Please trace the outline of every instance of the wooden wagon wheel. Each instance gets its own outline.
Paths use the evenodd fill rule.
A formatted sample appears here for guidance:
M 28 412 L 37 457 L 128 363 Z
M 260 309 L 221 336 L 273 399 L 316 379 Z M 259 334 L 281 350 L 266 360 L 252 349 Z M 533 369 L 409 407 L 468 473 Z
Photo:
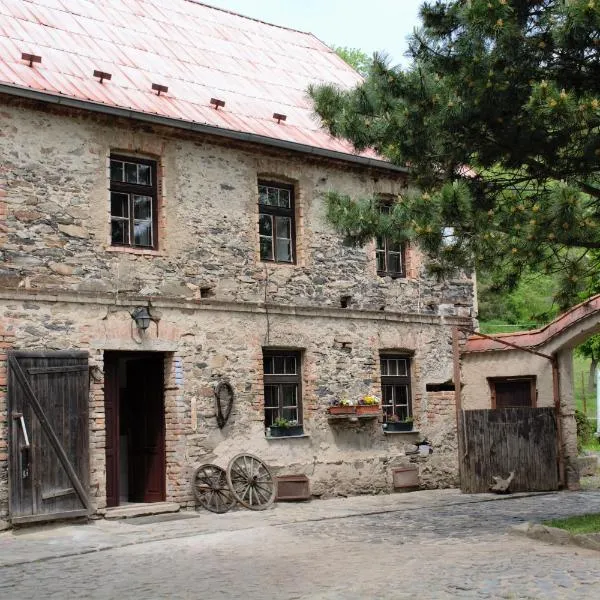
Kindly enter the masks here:
M 238 454 L 229 463 L 226 474 L 228 484 L 232 494 L 239 503 L 252 510 L 264 510 L 272 504 L 276 493 L 275 483 L 271 474 L 265 463 L 255 456 L 250 454 Z
M 195 472 L 193 478 L 193 488 L 194 494 L 197 500 L 203 507 L 212 512 L 219 513 L 224 513 L 234 506 L 236 501 L 229 488 L 225 470 L 213 464 L 202 464 Z

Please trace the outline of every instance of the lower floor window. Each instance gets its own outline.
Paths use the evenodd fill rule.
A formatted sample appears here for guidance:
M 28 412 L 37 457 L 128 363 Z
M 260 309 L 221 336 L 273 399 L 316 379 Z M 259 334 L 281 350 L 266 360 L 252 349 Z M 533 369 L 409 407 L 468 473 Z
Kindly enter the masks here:
M 410 358 L 405 356 L 385 355 L 381 355 L 380 360 L 383 416 L 385 421 L 404 421 L 412 419 L 412 406 L 410 384 Z
M 263 350 L 263 357 L 264 399 L 265 427 L 271 427 L 285 422 L 289 425 L 302 425 L 301 386 L 301 363 L 300 352 L 295 351 Z

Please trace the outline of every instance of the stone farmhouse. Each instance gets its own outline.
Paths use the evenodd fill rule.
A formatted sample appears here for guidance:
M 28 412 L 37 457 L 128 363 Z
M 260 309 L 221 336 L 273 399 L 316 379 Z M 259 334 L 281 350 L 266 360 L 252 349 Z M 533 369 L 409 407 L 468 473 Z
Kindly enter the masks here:
M 375 493 L 403 485 L 406 469 L 421 487 L 448 487 L 457 483 L 455 405 L 452 390 L 452 327 L 473 325 L 473 282 L 465 277 L 442 282 L 427 278 L 418 247 L 397 247 L 380 238 L 360 249 L 347 247 L 326 223 L 322 194 L 330 189 L 392 202 L 407 184 L 407 172 L 368 152 L 359 154 L 321 130 L 305 91 L 311 81 L 354 86 L 361 77 L 313 35 L 258 21 L 189 0 L 0 0 L 0 523 L 17 523 L 93 513 L 130 502 L 174 502 L 185 508 L 194 505 L 191 478 L 198 464 L 224 464 L 239 451 L 257 454 L 279 474 L 306 474 L 314 495 Z M 387 417 L 414 418 L 412 432 L 388 433 L 380 419 L 331 419 L 328 404 L 343 397 L 356 400 L 368 393 L 380 396 Z M 234 399 L 229 417 L 216 409 L 215 390 L 223 382 L 230 384 Z M 281 438 L 270 434 L 278 417 L 298 422 L 297 435 Z M 427 436 L 434 453 L 419 458 L 405 454 L 405 448 Z

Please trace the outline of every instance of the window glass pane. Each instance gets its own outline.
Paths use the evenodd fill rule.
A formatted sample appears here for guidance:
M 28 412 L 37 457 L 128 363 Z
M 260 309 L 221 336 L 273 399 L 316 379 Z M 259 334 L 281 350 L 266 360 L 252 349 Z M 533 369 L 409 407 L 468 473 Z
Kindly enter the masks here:
M 395 402 L 397 406 L 408 406 L 408 390 L 407 386 L 403 385 L 396 385 L 395 388 Z
M 268 236 L 272 236 L 273 229 L 272 228 L 272 216 L 265 214 L 259 214 L 259 231 L 260 235 Z
M 291 244 L 291 240 L 285 239 L 277 238 L 276 253 L 277 251 L 276 260 L 282 262 L 292 262 Z
M 381 375 L 384 376 L 388 374 L 387 364 L 387 360 L 383 359 L 380 360 L 380 365 Z
M 278 204 L 278 190 L 275 188 L 267 188 L 267 199 L 266 204 L 270 205 L 271 206 L 277 206 Z
M 110 178 L 112 181 L 123 182 L 123 162 L 111 159 L 110 164 Z
M 111 192 L 111 216 L 115 217 L 119 217 L 128 218 L 129 214 L 129 195 L 121 193 Z
M 287 217 L 276 216 L 276 233 L 278 239 L 291 239 L 291 218 Z
M 277 374 L 284 374 L 285 372 L 285 357 L 280 356 L 276 356 L 275 358 L 274 356 L 274 373 Z
M 111 238 L 112 244 L 116 244 L 118 245 L 125 244 L 129 244 L 129 220 L 113 219 L 111 222 Z
M 138 183 L 144 185 L 152 185 L 151 176 L 151 169 L 149 165 L 139 164 L 138 167 Z
M 272 374 L 273 372 L 273 361 L 272 357 L 264 357 L 263 360 L 263 369 L 265 374 Z
M 387 375 L 391 376 L 395 376 L 398 375 L 397 370 L 397 361 L 390 359 L 388 359 L 388 371 Z
M 389 252 L 388 257 L 388 272 L 393 273 L 399 273 L 402 271 L 401 258 L 401 254 Z
M 265 398 L 264 403 L 266 408 L 276 408 L 279 406 L 278 397 L 278 386 L 266 385 L 264 389 L 264 396 Z
M 261 236 L 260 239 L 260 254 L 261 260 L 273 260 L 273 243 L 271 237 L 267 237 Z
M 385 253 L 384 251 L 377 251 L 376 254 L 377 263 L 377 267 L 376 267 L 378 272 L 386 272 Z
M 134 245 L 139 246 L 152 246 L 152 221 L 137 221 L 137 219 L 134 223 Z
M 288 357 L 286 358 L 285 359 L 285 370 L 286 374 L 296 374 L 296 358 L 294 357 Z
M 277 419 L 278 415 L 278 409 L 276 408 L 265 408 L 265 426 L 268 427 L 272 426 L 275 420 Z
M 260 186 L 260 184 L 258 188 L 259 192 L 259 204 L 268 204 L 268 188 L 265 186 Z
M 393 403 L 393 386 L 389 385 L 383 385 L 382 388 L 382 405 L 392 405 Z
M 381 251 L 385 251 L 385 241 L 383 237 L 376 237 L 376 249 Z
M 398 375 L 402 376 L 406 376 L 408 375 L 407 368 L 407 360 L 405 359 L 397 359 L 397 369 Z
M 279 207 L 287 208 L 291 208 L 290 194 L 290 190 L 284 189 L 279 189 L 279 204 L 278 202 Z
M 134 163 L 124 162 L 125 170 L 125 181 L 128 183 L 132 183 L 136 184 L 138 182 L 137 169 L 138 164 Z
M 152 198 L 148 196 L 133 195 L 134 215 L 134 219 L 145 220 L 152 220 Z
M 297 385 L 294 384 L 290 385 L 282 385 L 282 394 L 283 398 L 282 407 L 293 407 L 297 406 Z
M 298 412 L 297 408 L 285 408 L 280 412 L 282 412 L 282 416 L 289 421 L 298 421 Z

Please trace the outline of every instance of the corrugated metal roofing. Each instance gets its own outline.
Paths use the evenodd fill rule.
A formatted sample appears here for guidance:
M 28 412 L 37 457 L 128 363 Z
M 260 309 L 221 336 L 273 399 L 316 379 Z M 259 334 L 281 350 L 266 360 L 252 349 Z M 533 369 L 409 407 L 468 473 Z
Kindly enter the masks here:
M 0 83 L 120 108 L 143 112 L 348 154 L 353 153 L 351 145 L 328 135 L 314 116 L 306 91 L 308 83 L 325 82 L 351 88 L 362 79 L 324 44 L 311 34 L 269 24 L 190 0 L 0 0 Z M 42 56 L 42 63 L 31 66 L 20 57 L 23 52 Z M 95 69 L 112 74 L 112 80 L 101 83 L 93 75 Z M 225 107 L 216 111 L 209 102 L 212 97 L 226 101 Z M 151 88 L 153 83 L 168 86 L 168 93 L 157 95 Z M 271 117 L 275 112 L 287 115 L 287 120 L 279 124 Z M 363 156 L 376 157 L 367 151 Z

